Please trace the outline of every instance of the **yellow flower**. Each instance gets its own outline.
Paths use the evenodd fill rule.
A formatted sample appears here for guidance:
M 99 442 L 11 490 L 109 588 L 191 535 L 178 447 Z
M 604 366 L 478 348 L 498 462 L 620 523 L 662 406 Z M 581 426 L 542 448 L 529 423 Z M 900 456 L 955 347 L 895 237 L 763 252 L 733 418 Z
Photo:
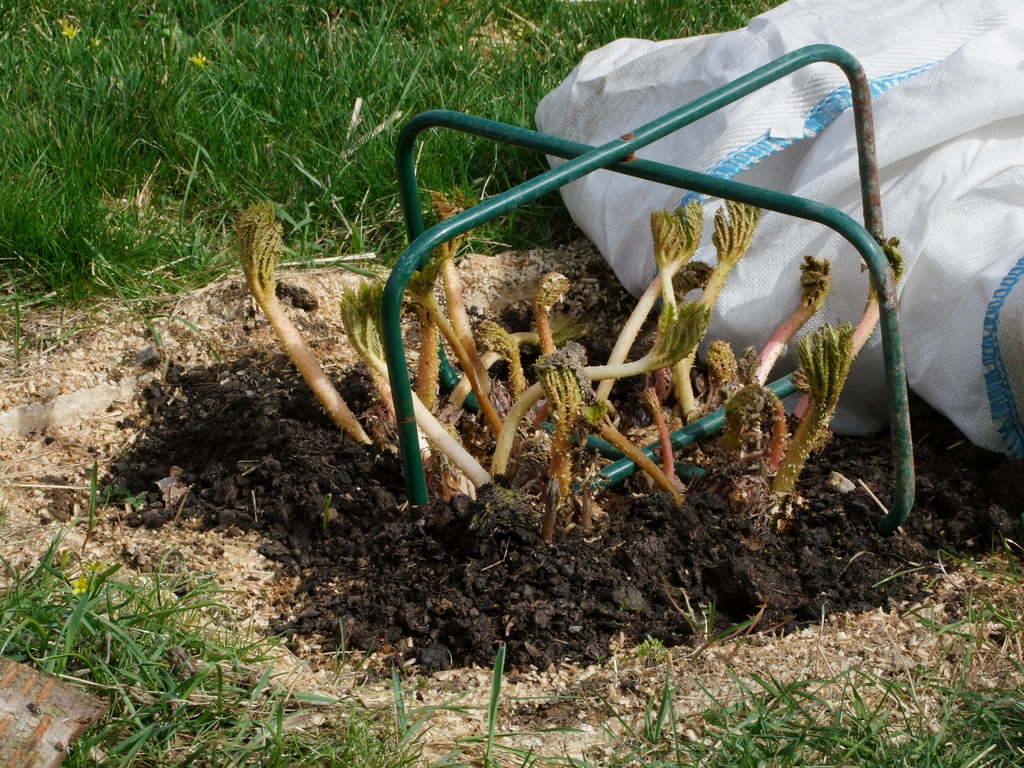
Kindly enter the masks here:
M 70 39 L 72 39 L 78 35 L 81 29 L 69 19 L 65 19 L 61 21 L 61 30 L 63 35 Z
M 207 68 L 208 60 L 202 52 L 201 52 L 189 57 L 189 61 L 201 69 Z
M 90 583 L 90 577 L 83 573 L 76 578 L 72 583 L 72 588 L 73 594 L 80 594 L 84 593 L 88 590 Z
M 93 48 L 98 48 L 102 46 L 101 40 L 97 37 L 92 37 L 90 43 Z

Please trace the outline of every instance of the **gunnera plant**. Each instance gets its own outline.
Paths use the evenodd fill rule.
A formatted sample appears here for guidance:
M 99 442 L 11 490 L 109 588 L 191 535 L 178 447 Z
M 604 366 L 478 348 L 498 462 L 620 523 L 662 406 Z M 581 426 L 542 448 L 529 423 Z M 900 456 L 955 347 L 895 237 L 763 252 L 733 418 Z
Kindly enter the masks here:
M 809 408 L 790 436 L 786 411 L 764 381 L 782 351 L 821 306 L 828 291 L 829 263 L 807 256 L 801 268 L 801 303 L 760 353 L 750 350 L 739 361 L 727 344 L 712 341 L 706 360 L 707 375 L 694 390 L 693 366 L 723 284 L 751 244 L 761 215 L 757 208 L 726 201 L 715 214 L 712 240 L 718 260 L 713 266 L 694 260 L 703 233 L 704 211 L 700 203 L 651 216 L 652 241 L 658 273 L 623 326 L 605 365 L 588 365 L 584 348 L 572 340 L 582 329 L 555 316 L 552 311 L 574 288 L 569 278 L 554 272 L 542 276 L 531 302 L 532 328 L 512 332 L 492 318 L 472 319 L 464 301 L 456 254 L 460 242 L 445 243 L 409 282 L 406 305 L 420 325 L 420 338 L 413 406 L 423 452 L 442 497 L 455 490 L 470 492 L 495 481 L 523 483 L 536 501 L 541 539 L 551 542 L 560 519 L 590 528 L 590 505 L 582 500 L 595 489 L 587 465 L 578 459 L 589 440 L 611 446 L 633 461 L 656 486 L 681 504 L 687 490 L 677 476 L 670 423 L 681 424 L 724 405 L 726 426 L 722 439 L 723 452 L 737 468 L 731 476 L 759 474 L 757 498 L 790 499 L 809 454 L 822 443 L 855 352 L 877 318 L 877 297 L 872 293 L 858 328 L 825 326 L 799 340 L 797 386 L 808 395 Z M 276 298 L 274 273 L 282 248 L 281 227 L 269 203 L 254 204 L 239 219 L 238 241 L 248 287 L 311 388 L 345 432 L 364 443 L 371 440 L 338 394 Z M 385 414 L 393 420 L 391 384 L 380 338 L 381 282 L 368 281 L 343 293 L 340 311 L 348 339 L 368 366 Z M 654 447 L 646 450 L 624 433 L 610 395 L 615 381 L 642 376 L 640 400 L 652 418 Z M 439 387 L 440 353 L 445 347 L 461 369 L 462 382 L 449 394 Z M 432 202 L 439 219 L 459 213 L 461 200 L 435 195 Z M 533 367 L 524 364 L 523 348 L 534 348 L 540 355 Z M 522 451 L 531 452 L 527 472 L 513 470 Z M 631 360 L 629 354 L 643 335 L 647 351 Z M 476 415 L 466 410 L 470 391 L 480 407 Z M 490 379 L 494 370 L 507 371 L 507 382 Z M 536 462 L 536 451 L 546 450 L 546 461 Z M 889 241 L 887 253 L 898 258 L 894 242 Z M 699 290 L 696 301 L 681 300 Z M 660 305 L 656 324 L 648 320 Z
M 283 248 L 281 223 L 277 219 L 273 206 L 265 201 L 250 205 L 239 217 L 237 228 L 237 241 L 244 274 L 250 292 L 265 314 L 286 352 L 330 417 L 345 433 L 361 443 L 371 443 L 370 438 L 322 368 L 314 353 L 293 323 L 277 298 L 275 273 Z

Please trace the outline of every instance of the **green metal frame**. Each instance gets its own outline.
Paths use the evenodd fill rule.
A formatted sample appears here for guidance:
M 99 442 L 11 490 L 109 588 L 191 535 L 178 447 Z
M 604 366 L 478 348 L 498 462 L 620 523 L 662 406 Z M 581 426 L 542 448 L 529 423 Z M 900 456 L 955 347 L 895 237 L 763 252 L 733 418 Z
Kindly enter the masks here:
M 890 535 L 906 520 L 914 501 L 914 472 L 907 389 L 894 278 L 881 247 L 883 235 L 869 85 L 862 67 L 850 53 L 831 45 L 814 45 L 796 50 L 641 127 L 621 139 L 596 147 L 462 113 L 442 110 L 421 113 L 410 120 L 399 135 L 396 150 L 398 183 L 410 245 L 397 261 L 385 286 L 381 315 L 382 339 L 392 386 L 402 462 L 409 503 L 420 506 L 428 498 L 413 408 L 413 397 L 401 327 L 401 307 L 406 287 L 414 272 L 422 268 L 439 245 L 600 168 L 717 197 L 730 199 L 826 225 L 849 241 L 864 259 L 878 297 L 895 471 L 895 495 L 889 512 L 877 521 L 877 530 Z M 864 226 L 843 212 L 814 201 L 655 162 L 632 158 L 635 151 L 807 65 L 825 62 L 841 67 L 851 84 L 864 214 Z M 567 159 L 565 163 L 424 231 L 420 198 L 416 180 L 414 151 L 419 134 L 430 128 L 447 128 Z M 677 447 L 720 428 L 722 416 L 713 414 L 672 436 Z M 619 461 L 603 471 L 617 477 L 631 473 L 626 465 Z

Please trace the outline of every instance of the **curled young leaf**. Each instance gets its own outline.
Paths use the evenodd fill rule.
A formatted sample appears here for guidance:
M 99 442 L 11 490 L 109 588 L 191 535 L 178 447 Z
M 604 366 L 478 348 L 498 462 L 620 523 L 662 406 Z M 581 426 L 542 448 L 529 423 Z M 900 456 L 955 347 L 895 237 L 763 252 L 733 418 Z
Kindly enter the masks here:
M 709 347 L 705 359 L 708 378 L 712 389 L 716 393 L 737 378 L 738 370 L 737 360 L 730 344 L 723 340 L 714 340 Z
M 677 209 L 676 215 L 681 222 L 682 228 L 683 251 L 686 256 L 686 261 L 693 257 L 703 235 L 704 212 L 702 203 L 697 201 L 689 202 L 684 208 Z
M 449 195 L 434 191 L 430 192 L 431 206 L 434 214 L 439 221 L 444 221 L 461 213 L 477 203 L 459 189 Z M 466 240 L 468 233 L 463 233 L 442 244 L 435 253 L 436 257 L 442 260 L 451 259 Z
M 541 352 L 546 355 L 553 352 L 555 348 L 551 326 L 551 309 L 557 303 L 563 300 L 570 287 L 569 279 L 560 273 L 550 272 L 543 276 L 535 294 L 533 304 L 534 317 L 540 339 Z
M 497 353 L 508 363 L 514 399 L 520 397 L 526 389 L 527 384 L 521 361 L 520 347 L 516 339 L 504 328 L 491 320 L 482 320 L 477 327 L 477 336 L 482 346 Z
M 666 211 L 652 211 L 650 219 L 655 261 L 660 272 L 665 272 L 671 270 L 674 263 L 684 258 L 684 240 L 683 223 L 677 215 Z
M 816 310 L 822 305 L 828 293 L 830 282 L 830 262 L 824 258 L 820 260 L 811 255 L 806 255 L 801 265 L 801 303 L 805 306 L 814 306 Z
M 691 261 L 684 265 L 673 277 L 673 289 L 677 296 L 681 297 L 695 290 L 704 290 L 715 268 L 701 261 Z
M 852 352 L 851 343 L 853 328 L 845 323 L 837 327 L 826 325 L 803 337 L 798 344 L 797 355 L 800 368 L 794 381 L 799 389 L 808 394 L 812 405 L 828 411 L 834 411 L 852 363 Z
M 571 481 L 572 437 L 581 419 L 581 409 L 585 402 L 593 397 L 589 381 L 583 372 L 586 361 L 584 348 L 572 341 L 563 349 L 542 357 L 537 363 L 536 372 L 551 408 L 555 427 L 552 437 L 549 476 L 553 483 L 557 483 L 559 491 L 558 499 L 564 502 L 571 497 Z
M 881 243 L 882 250 L 893 272 L 894 279 L 897 283 L 901 278 L 903 274 L 905 264 L 902 254 L 899 248 L 900 244 L 899 238 L 895 237 L 891 237 Z
M 585 421 L 591 425 L 596 426 L 605 418 L 609 411 L 609 404 L 607 400 L 600 399 L 591 404 L 583 406 L 581 413 Z
M 709 308 L 703 306 L 697 302 L 689 302 L 673 308 L 665 307 L 659 320 L 658 338 L 649 356 L 658 361 L 654 368 L 662 368 L 670 366 L 694 352 L 704 335 L 710 322 L 711 313 Z
M 240 216 L 237 225 L 237 238 L 240 258 L 247 283 L 254 296 L 260 301 L 263 297 L 273 295 L 275 288 L 275 271 L 283 249 L 283 228 L 275 213 L 273 205 L 268 202 L 257 202 L 249 206 Z
M 731 268 L 748 250 L 761 216 L 761 209 L 731 200 L 726 200 L 723 206 L 716 212 L 714 220 L 714 232 L 712 240 L 716 248 L 719 264 Z
M 804 465 L 809 457 L 827 438 L 829 425 L 853 359 L 853 328 L 844 324 L 837 328 L 826 325 L 800 339 L 797 352 L 800 368 L 792 381 L 809 396 L 809 407 L 794 433 L 770 488 L 774 493 L 782 495 L 792 493 Z
M 545 355 L 538 359 L 535 368 L 537 375 L 542 378 L 550 371 L 566 369 L 572 373 L 581 389 L 589 390 L 591 385 L 586 372 L 586 352 L 583 346 L 576 342 L 569 342 L 562 348 L 552 353 Z
M 384 362 L 383 346 L 380 334 L 380 317 L 384 284 L 375 280 L 362 282 L 357 288 L 347 288 L 343 291 L 340 303 L 342 322 L 349 340 L 364 359 L 373 367 L 377 367 Z
M 433 293 L 441 267 L 435 262 L 430 260 L 422 269 L 415 272 L 411 275 L 406 292 L 412 302 L 417 303 L 426 303 L 428 295 Z
M 534 302 L 535 312 L 539 307 L 546 312 L 563 299 L 571 285 L 568 277 L 556 272 L 549 272 L 543 276 L 536 292 Z

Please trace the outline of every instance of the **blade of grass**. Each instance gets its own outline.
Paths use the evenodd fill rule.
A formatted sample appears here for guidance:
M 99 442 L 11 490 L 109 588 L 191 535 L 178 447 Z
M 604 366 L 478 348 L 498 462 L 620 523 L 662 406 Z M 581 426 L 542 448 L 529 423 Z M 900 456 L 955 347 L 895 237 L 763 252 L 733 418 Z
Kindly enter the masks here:
M 491 758 L 497 721 L 497 716 L 501 693 L 501 687 L 504 669 L 506 650 L 505 644 L 501 643 L 498 647 L 494 664 L 487 713 L 487 737 L 483 759 L 483 764 L 485 768 L 495 764 Z

